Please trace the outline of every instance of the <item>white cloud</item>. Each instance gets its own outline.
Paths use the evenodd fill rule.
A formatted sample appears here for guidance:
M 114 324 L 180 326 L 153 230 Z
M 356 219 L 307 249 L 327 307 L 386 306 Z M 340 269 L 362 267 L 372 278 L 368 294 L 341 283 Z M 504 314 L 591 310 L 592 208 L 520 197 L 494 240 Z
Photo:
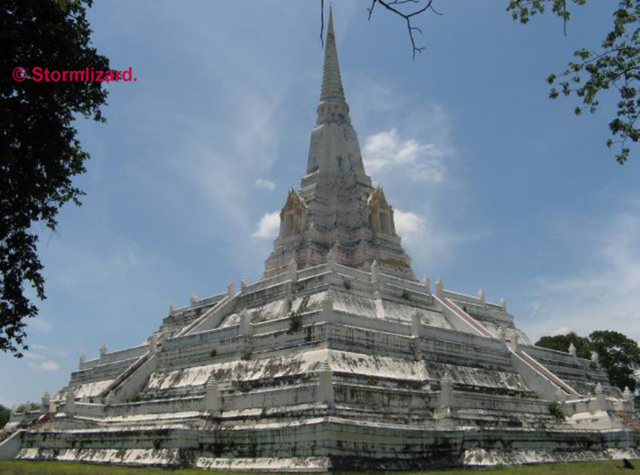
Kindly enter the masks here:
M 254 185 L 255 187 L 271 191 L 275 189 L 276 187 L 275 182 L 267 179 L 261 178 L 259 178 L 255 180 Z
M 422 212 L 406 211 L 397 208 L 393 211 L 397 234 L 402 238 L 402 243 L 412 259 L 414 270 L 427 269 L 431 272 L 453 257 L 456 249 L 463 245 L 476 242 L 485 239 L 491 235 L 490 231 L 481 228 L 463 232 L 457 231 L 443 224 L 433 225 L 433 223 L 442 223 L 437 217 L 432 216 L 432 211 L 423 208 Z
M 258 223 L 256 231 L 251 236 L 258 239 L 270 239 L 275 238 L 278 232 L 280 224 L 280 220 L 279 211 L 276 210 L 272 212 L 264 214 Z
M 59 364 L 52 360 L 47 360 L 40 362 L 32 362 L 28 363 L 28 366 L 33 369 L 43 371 L 54 372 L 58 371 L 61 367 Z
M 404 242 L 410 244 L 414 242 L 416 238 L 417 238 L 424 234 L 426 225 L 426 218 L 416 213 L 408 211 L 407 212 L 396 209 L 394 213 L 394 217 L 397 234 L 402 237 Z
M 48 355 L 31 351 L 24 352 L 24 358 L 28 361 L 27 366 L 33 369 L 40 371 L 54 372 L 59 370 L 62 367 Z M 41 345 L 33 345 L 39 347 L 45 350 L 45 347 Z
M 431 142 L 427 143 L 421 143 L 414 139 L 400 139 L 396 129 L 392 128 L 366 137 L 363 154 L 366 168 L 372 175 L 385 171 L 401 171 L 413 180 L 421 182 L 438 183 L 444 181 L 447 170 L 444 160 L 451 155 L 451 151 L 445 146 Z
M 600 218 L 578 225 L 570 220 L 557 232 L 573 241 L 573 249 L 580 253 L 585 266 L 565 275 L 541 276 L 535 282 L 530 305 L 535 322 L 526 326 L 532 328 L 533 336 L 565 333 L 572 330 L 584 336 L 595 330 L 612 330 L 621 332 L 636 340 L 640 340 L 640 240 L 640 205 L 633 204 L 617 215 Z

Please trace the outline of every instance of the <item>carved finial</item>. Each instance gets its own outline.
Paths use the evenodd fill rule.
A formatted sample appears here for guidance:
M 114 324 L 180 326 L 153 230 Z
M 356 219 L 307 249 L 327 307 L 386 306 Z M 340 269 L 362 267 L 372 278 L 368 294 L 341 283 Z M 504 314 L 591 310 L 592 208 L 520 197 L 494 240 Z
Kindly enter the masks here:
M 444 292 L 443 283 L 440 277 L 438 277 L 436 281 L 435 288 L 436 286 L 436 294 L 438 298 L 444 298 Z
M 337 259 L 337 255 L 338 251 L 337 249 L 338 245 L 336 241 L 332 247 L 327 254 L 327 263 L 331 271 L 335 270 L 335 266 Z
M 248 277 L 244 276 L 243 276 L 241 280 L 241 292 L 245 292 L 246 290 L 250 284 Z
M 379 279 L 379 266 L 376 260 L 374 260 L 371 264 L 370 268 L 371 274 L 371 281 L 376 283 Z
M 235 295 L 235 284 L 233 280 L 230 280 L 227 286 L 228 293 L 228 297 L 232 299 Z
M 431 293 L 430 286 L 430 279 L 426 276 L 424 276 L 421 282 L 421 284 L 425 289 L 427 293 Z
M 628 386 L 627 385 L 624 389 L 623 396 L 624 399 L 628 401 L 633 400 L 634 396 L 632 392 L 630 390 Z
M 505 337 L 505 333 L 504 328 L 505 327 L 499 326 L 498 331 L 498 338 L 502 341 L 504 341 Z
M 197 303 L 198 301 L 198 297 L 196 293 L 195 292 L 191 295 L 190 300 L 190 302 L 192 305 Z
M 79 363 L 80 369 L 81 369 L 83 365 L 86 361 L 86 356 L 83 354 L 81 354 L 79 359 Z
M 171 315 L 176 312 L 177 307 L 176 303 L 171 303 L 169 310 L 169 314 Z
M 71 389 L 66 393 L 65 406 L 65 411 L 68 417 L 74 415 L 75 411 L 75 394 L 73 389 Z
M 108 349 L 106 345 L 107 344 L 103 344 L 100 348 L 100 355 L 101 357 L 107 354 L 108 353 Z
M 50 404 L 51 400 L 48 391 L 45 391 L 45 392 L 42 397 L 41 402 L 41 412 L 47 414 L 45 413 L 49 413 Z
M 512 351 L 517 352 L 515 353 L 519 352 L 519 341 L 516 332 L 513 332 L 511 335 L 510 342 L 510 346 Z
M 504 297 L 501 297 L 499 301 L 499 304 L 506 313 L 507 310 L 507 305 L 506 301 Z
M 325 322 L 326 322 L 332 319 L 334 314 L 334 301 L 328 291 L 322 303 L 321 313 Z
M 591 360 L 595 363 L 598 364 L 599 362 L 599 356 L 598 352 L 594 351 L 591 356 Z
M 571 355 L 575 357 L 577 353 L 577 351 L 575 345 L 572 343 L 571 342 L 568 350 L 570 355 Z
M 601 383 L 597 383 L 596 388 L 595 386 L 595 391 L 594 391 L 596 396 L 604 394 L 603 393 L 603 389 Z
M 485 303 L 485 294 L 483 290 L 481 289 L 480 288 L 477 294 L 477 298 L 483 303 Z
M 422 325 L 422 321 L 421 314 L 418 312 L 414 312 L 416 313 L 412 314 L 411 321 L 411 336 L 414 337 L 419 337 L 420 335 L 420 330 Z
M 297 279 L 298 266 L 296 260 L 292 257 L 289 262 L 288 265 L 288 270 L 290 279 L 295 282 Z
M 158 340 L 159 342 L 158 334 L 159 333 L 155 332 L 151 334 L 149 341 L 150 351 L 153 353 L 157 352 L 158 348 Z

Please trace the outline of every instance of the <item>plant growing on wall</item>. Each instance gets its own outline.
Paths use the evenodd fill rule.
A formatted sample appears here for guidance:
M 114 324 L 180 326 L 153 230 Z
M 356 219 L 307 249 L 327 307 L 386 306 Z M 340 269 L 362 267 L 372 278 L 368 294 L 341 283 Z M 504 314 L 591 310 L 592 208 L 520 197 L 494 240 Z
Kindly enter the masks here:
M 556 401 L 552 401 L 549 405 L 548 410 L 549 408 L 549 413 L 553 416 L 559 421 L 563 421 L 565 418 L 565 414 L 562 406 L 560 402 Z
M 302 315 L 294 312 L 293 310 L 289 315 L 289 333 L 293 333 L 298 331 L 302 329 L 303 319 Z

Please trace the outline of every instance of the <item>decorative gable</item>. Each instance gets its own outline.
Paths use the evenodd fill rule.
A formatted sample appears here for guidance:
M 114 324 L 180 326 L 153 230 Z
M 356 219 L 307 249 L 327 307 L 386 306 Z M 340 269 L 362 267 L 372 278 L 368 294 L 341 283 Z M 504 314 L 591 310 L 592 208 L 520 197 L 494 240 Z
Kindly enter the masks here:
M 376 234 L 391 236 L 396 236 L 393 208 L 389 205 L 384 194 L 382 187 L 378 186 L 371 194 L 368 199 L 368 204 L 371 214 L 372 231 Z
M 298 235 L 300 234 L 303 228 L 307 207 L 304 201 L 292 188 L 288 194 L 286 202 L 280 213 L 280 238 Z

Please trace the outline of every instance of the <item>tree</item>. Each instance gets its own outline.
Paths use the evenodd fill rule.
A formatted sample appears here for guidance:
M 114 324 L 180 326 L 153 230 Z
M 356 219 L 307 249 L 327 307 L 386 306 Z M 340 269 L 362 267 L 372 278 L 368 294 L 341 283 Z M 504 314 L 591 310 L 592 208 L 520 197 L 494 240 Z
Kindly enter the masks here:
M 31 287 L 39 299 L 45 299 L 42 265 L 37 254 L 38 237 L 36 225 L 40 224 L 52 231 L 56 230 L 58 209 L 67 202 L 79 203 L 82 191 L 72 185 L 72 178 L 85 171 L 84 163 L 89 157 L 77 139 L 73 122 L 78 115 L 103 121 L 99 108 L 105 103 L 107 94 L 102 82 L 86 81 L 36 81 L 34 68 L 47 68 L 52 71 L 95 69 L 99 71 L 109 70 L 109 61 L 90 46 L 90 28 L 86 16 L 86 8 L 91 6 L 92 0 L 4 0 L 0 9 L 0 129 L 0 351 L 10 352 L 19 357 L 25 346 L 25 319 L 36 316 L 38 309 L 26 294 L 25 286 Z
M 630 151 L 627 141 L 637 142 L 640 138 L 640 129 L 636 124 L 640 111 L 640 96 L 638 92 L 638 82 L 640 78 L 640 29 L 638 25 L 640 18 L 640 0 L 618 0 L 617 8 L 612 1 L 613 21 L 612 29 L 602 41 L 599 49 L 582 48 L 574 52 L 575 60 L 570 62 L 564 72 L 549 75 L 547 81 L 553 86 L 550 92 L 551 99 L 573 95 L 577 96 L 582 104 L 574 109 L 576 115 L 581 115 L 586 109 L 591 113 L 596 112 L 599 106 L 600 95 L 609 91 L 618 93 L 617 112 L 615 117 L 608 123 L 612 137 L 605 142 L 609 148 L 617 144 L 620 150 L 614 155 L 620 165 L 628 159 Z M 535 15 L 544 13 L 547 7 L 551 7 L 552 12 L 564 21 L 566 35 L 566 25 L 570 18 L 569 0 L 510 0 L 508 7 L 515 19 L 525 24 Z M 588 0 L 570 0 L 573 4 L 581 6 L 586 4 Z
M 598 353 L 600 363 L 608 374 L 611 384 L 621 389 L 628 387 L 633 391 L 636 387 L 636 381 L 634 377 L 634 370 L 640 366 L 640 349 L 637 342 L 618 332 L 612 331 L 595 331 L 589 335 L 592 349 Z
M 7 408 L 0 404 L 0 429 L 2 429 L 8 422 L 10 417 L 11 411 Z
M 637 385 L 634 376 L 634 370 L 640 366 L 640 349 L 637 342 L 618 332 L 612 331 L 595 331 L 587 337 L 580 337 L 574 332 L 565 335 L 549 336 L 543 336 L 534 345 L 567 353 L 571 342 L 576 348 L 578 358 L 590 358 L 593 352 L 598 353 L 600 366 L 607 372 L 611 384 L 623 390 L 627 386 L 633 391 Z
M 547 336 L 542 337 L 534 344 L 537 346 L 552 349 L 557 351 L 568 352 L 571 344 L 575 345 L 576 351 L 576 355 L 580 358 L 590 359 L 592 355 L 591 344 L 589 339 L 578 336 L 575 332 L 571 332 L 565 335 Z

